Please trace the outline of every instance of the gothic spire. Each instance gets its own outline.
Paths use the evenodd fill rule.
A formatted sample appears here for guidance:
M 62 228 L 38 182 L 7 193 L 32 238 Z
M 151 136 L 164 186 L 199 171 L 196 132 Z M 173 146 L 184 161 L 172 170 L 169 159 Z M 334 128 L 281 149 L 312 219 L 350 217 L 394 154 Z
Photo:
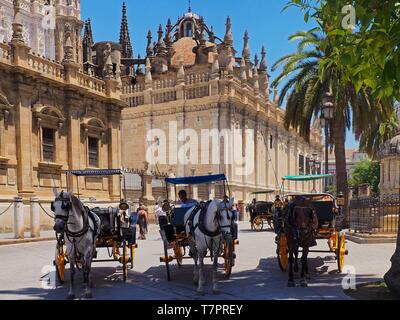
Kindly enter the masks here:
M 90 18 L 86 20 L 84 30 L 83 44 L 83 48 L 84 62 L 92 62 L 92 48 L 94 44 L 93 33 L 92 34 L 91 22 Z
M 147 40 L 147 44 L 146 53 L 147 57 L 151 57 L 153 54 L 152 37 L 151 30 L 148 31 Z
M 158 34 L 157 52 L 157 55 L 164 55 L 166 50 L 166 45 L 163 39 L 163 28 L 161 24 L 159 25 Z
M 120 32 L 120 38 L 119 42 L 121 46 L 121 54 L 122 58 L 133 58 L 133 52 L 130 37 L 128 26 L 128 22 L 126 12 L 127 14 L 126 4 L 125 0 L 123 3 L 122 12 L 122 16 Z
M 264 45 L 262 48 L 261 56 L 262 56 L 260 64 L 260 71 L 265 72 L 267 71 L 266 53 L 266 51 Z
M 242 53 L 242 57 L 243 57 L 246 63 L 246 65 L 250 65 L 251 57 L 251 55 L 249 45 L 249 37 L 248 32 L 246 29 L 244 36 L 244 45 Z
M 255 53 L 254 62 L 255 68 L 258 68 L 259 66 L 259 60 L 258 55 L 259 54 Z
M 233 37 L 231 29 L 232 25 L 231 24 L 231 20 L 229 16 L 227 17 L 226 26 L 226 31 L 224 39 L 226 46 L 230 46 L 230 48 L 233 44 Z

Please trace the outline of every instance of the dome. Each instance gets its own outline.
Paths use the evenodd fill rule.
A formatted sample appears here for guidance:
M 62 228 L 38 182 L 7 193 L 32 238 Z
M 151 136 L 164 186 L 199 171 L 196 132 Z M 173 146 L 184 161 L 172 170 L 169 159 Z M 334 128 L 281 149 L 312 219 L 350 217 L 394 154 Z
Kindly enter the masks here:
M 198 20 L 199 19 L 201 18 L 196 14 L 192 12 L 188 12 L 184 15 L 184 19 L 193 19 L 193 18 Z
M 177 68 L 180 66 L 180 61 L 183 57 L 183 62 L 185 66 L 190 66 L 195 64 L 196 54 L 193 52 L 193 48 L 197 47 L 196 41 L 191 38 L 185 37 L 175 42 L 172 47 L 174 53 L 172 57 L 171 65 Z M 206 46 L 209 47 L 216 45 L 207 41 Z M 213 62 L 211 54 L 209 56 L 209 63 Z

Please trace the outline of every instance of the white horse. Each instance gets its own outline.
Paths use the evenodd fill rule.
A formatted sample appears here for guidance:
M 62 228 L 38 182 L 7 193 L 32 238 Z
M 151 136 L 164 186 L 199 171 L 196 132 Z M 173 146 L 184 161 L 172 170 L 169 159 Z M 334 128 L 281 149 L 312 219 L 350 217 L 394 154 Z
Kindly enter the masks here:
M 232 208 L 234 201 L 233 197 L 229 202 L 227 198 L 223 201 L 215 199 L 208 204 L 207 210 L 201 209 L 194 212 L 195 208 L 190 209 L 185 215 L 184 219 L 186 228 L 186 232 L 189 237 L 189 246 L 195 263 L 194 270 L 194 284 L 199 286 L 197 290 L 198 294 L 203 295 L 205 282 L 204 271 L 204 259 L 209 249 L 213 262 L 213 294 L 219 294 L 218 283 L 218 258 L 222 252 L 223 246 L 223 241 L 232 241 L 232 232 L 233 219 Z
M 93 216 L 96 222 L 89 216 L 88 212 L 78 198 L 72 194 L 61 191 L 61 193 L 57 194 L 55 199 L 52 203 L 52 210 L 55 214 L 55 222 L 54 229 L 57 234 L 62 236 L 60 238 L 65 240 L 66 250 L 66 254 L 70 263 L 70 288 L 67 299 L 75 299 L 74 286 L 74 279 L 77 263 L 82 264 L 84 284 L 84 298 L 92 298 L 92 281 L 90 273 L 92 260 L 95 254 L 96 250 L 95 244 L 100 230 L 100 220 L 94 213 Z M 95 232 L 95 222 L 98 225 Z

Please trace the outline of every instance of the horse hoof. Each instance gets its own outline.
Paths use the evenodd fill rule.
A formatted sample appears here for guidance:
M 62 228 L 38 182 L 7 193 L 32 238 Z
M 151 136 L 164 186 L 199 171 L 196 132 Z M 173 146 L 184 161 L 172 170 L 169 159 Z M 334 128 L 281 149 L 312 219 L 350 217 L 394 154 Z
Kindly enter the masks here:
M 198 284 L 198 281 L 194 280 L 193 283 L 193 285 L 198 286 L 199 282 Z
M 294 272 L 298 273 L 299 272 L 299 268 L 295 266 L 294 268 Z
M 301 281 L 300 282 L 300 286 L 303 287 L 308 287 L 308 283 L 304 280 L 303 280 Z
M 306 280 L 311 280 L 311 277 L 308 273 L 306 276 Z
M 70 294 L 67 296 L 67 300 L 74 300 L 75 299 L 75 295 L 74 294 Z
M 293 281 L 288 281 L 288 287 L 295 287 L 295 282 Z

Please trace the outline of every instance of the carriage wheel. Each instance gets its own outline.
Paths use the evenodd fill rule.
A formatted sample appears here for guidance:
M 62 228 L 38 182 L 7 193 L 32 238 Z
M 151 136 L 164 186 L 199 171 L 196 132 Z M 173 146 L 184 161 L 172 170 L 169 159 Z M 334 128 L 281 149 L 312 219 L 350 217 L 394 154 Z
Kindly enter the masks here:
M 254 229 L 257 231 L 262 231 L 264 226 L 264 223 L 262 218 L 260 217 L 256 217 L 254 220 L 253 225 L 254 223 Z
M 331 236 L 329 240 L 328 239 L 328 244 L 331 251 L 336 252 L 338 248 L 339 237 L 339 233 L 338 232 L 334 232 Z
M 165 264 L 167 276 L 167 280 L 170 281 L 171 281 L 170 270 L 169 265 L 169 261 L 168 250 L 167 243 L 164 242 L 164 257 L 159 260 L 165 263 Z
M 123 281 L 126 282 L 128 274 L 128 264 L 129 260 L 128 255 L 128 245 L 125 239 L 122 243 L 123 251 L 122 256 L 123 274 Z
M 65 268 L 66 262 L 67 264 L 66 257 L 64 251 L 64 246 L 62 245 L 56 245 L 54 265 L 55 265 L 57 278 L 60 284 L 63 284 L 65 280 Z
M 174 251 L 174 258 L 177 262 L 178 266 L 182 266 L 183 262 L 183 258 L 185 253 L 184 251 L 184 247 L 180 246 L 179 243 L 175 242 L 173 249 Z
M 224 259 L 225 261 L 224 265 L 225 275 L 229 280 L 232 271 L 234 255 L 233 244 L 233 240 L 229 240 L 231 241 L 227 241 L 224 246 Z
M 287 242 L 287 238 L 285 234 L 280 234 L 278 241 L 277 248 L 277 255 L 280 269 L 283 271 L 286 271 L 288 266 L 288 261 L 289 255 Z
M 130 269 L 133 269 L 134 262 L 135 248 L 135 244 L 132 244 L 128 247 L 130 247 L 130 257 L 131 265 Z
M 342 234 L 340 235 L 339 236 L 338 245 L 336 253 L 337 262 L 338 268 L 338 272 L 341 273 L 343 269 L 344 263 L 344 258 L 346 254 L 345 243 L 345 236 L 346 235 Z
M 271 230 L 276 230 L 274 228 L 273 221 L 273 217 L 269 217 L 267 220 L 267 222 Z

